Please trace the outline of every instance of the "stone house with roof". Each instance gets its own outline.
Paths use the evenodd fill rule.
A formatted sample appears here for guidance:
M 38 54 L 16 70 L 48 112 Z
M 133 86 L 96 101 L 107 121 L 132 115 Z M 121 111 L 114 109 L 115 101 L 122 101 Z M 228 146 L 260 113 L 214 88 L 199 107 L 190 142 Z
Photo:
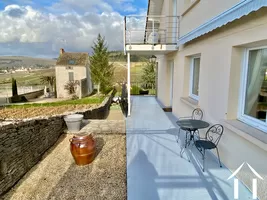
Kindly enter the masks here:
M 68 93 L 68 91 L 64 89 L 65 85 L 70 81 L 74 81 L 77 83 L 77 87 L 75 92 L 78 97 L 81 98 L 87 96 L 92 93 L 93 89 L 91 78 L 89 57 L 88 53 L 65 52 L 64 49 L 60 49 L 60 54 L 57 60 L 55 68 L 56 78 L 57 99 L 58 98 L 69 98 L 70 96 Z

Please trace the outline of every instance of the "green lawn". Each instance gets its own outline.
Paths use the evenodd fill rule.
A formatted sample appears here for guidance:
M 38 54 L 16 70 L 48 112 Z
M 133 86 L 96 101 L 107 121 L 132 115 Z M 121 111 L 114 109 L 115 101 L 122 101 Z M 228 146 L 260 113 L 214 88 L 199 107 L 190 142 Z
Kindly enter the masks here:
M 73 105 L 90 104 L 98 104 L 102 102 L 104 100 L 105 96 L 98 96 L 100 97 L 94 96 L 89 96 L 91 97 L 86 97 L 81 99 L 73 100 L 68 100 L 55 102 L 47 103 L 31 103 L 20 105 L 14 105 L 6 106 L 6 108 L 20 108 L 37 107 L 49 107 L 67 105 Z
M 114 76 L 114 82 L 122 82 L 127 81 L 127 63 L 125 62 L 117 62 L 113 63 L 114 67 L 115 67 Z M 145 65 L 145 62 L 138 62 L 136 63 L 131 63 L 131 81 L 134 82 L 140 82 L 141 80 L 142 71 Z
M 156 89 L 149 89 L 149 95 L 155 95 L 156 93 Z

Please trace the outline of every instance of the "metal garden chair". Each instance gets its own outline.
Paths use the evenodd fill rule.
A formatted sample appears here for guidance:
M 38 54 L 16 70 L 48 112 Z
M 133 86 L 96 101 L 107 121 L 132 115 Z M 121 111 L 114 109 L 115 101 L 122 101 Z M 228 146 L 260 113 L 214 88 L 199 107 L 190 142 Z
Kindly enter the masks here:
M 192 111 L 192 115 L 187 117 L 182 117 L 178 118 L 178 120 L 189 119 L 202 120 L 203 116 L 203 111 L 199 108 L 197 108 Z M 177 143 L 179 143 L 180 135 L 180 131 L 181 129 L 183 130 L 182 128 L 179 127 L 178 132 L 177 141 L 176 139 Z M 184 131 L 188 131 L 186 130 L 184 130 Z
M 195 141 L 195 145 L 196 147 L 202 155 L 203 165 L 203 171 L 204 173 L 204 169 L 205 163 L 204 164 L 205 158 L 205 151 L 207 150 L 216 149 L 218 157 L 220 167 L 222 167 L 219 155 L 218 147 L 217 147 L 222 135 L 224 130 L 223 126 L 219 124 L 215 124 L 209 128 L 205 135 L 205 137 Z

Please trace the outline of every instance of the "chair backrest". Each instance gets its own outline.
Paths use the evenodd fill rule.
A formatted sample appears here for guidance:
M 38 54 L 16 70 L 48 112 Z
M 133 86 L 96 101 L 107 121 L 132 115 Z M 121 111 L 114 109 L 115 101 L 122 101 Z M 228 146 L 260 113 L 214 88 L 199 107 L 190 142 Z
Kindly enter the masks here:
M 198 120 L 202 120 L 203 116 L 203 111 L 199 108 L 197 108 L 193 110 L 192 115 L 192 119 Z
M 223 126 L 219 124 L 214 124 L 216 125 L 211 126 L 206 133 L 205 139 L 212 142 L 217 146 L 220 140 L 224 130 Z

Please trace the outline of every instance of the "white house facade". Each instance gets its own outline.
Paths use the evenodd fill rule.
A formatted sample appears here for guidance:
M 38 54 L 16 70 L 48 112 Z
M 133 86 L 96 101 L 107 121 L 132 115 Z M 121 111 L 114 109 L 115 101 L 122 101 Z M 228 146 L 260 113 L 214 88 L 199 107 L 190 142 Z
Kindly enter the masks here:
M 148 16 L 125 16 L 125 51 L 128 55 L 128 69 L 130 74 L 130 54 L 137 54 L 156 55 L 158 64 L 157 100 L 166 108 L 172 108 L 172 112 L 176 117 L 189 116 L 194 108 L 201 108 L 204 112 L 204 120 L 212 124 L 221 123 L 226 129 L 219 145 L 222 162 L 232 171 L 245 162 L 250 163 L 264 179 L 258 182 L 258 195 L 260 199 L 267 199 L 267 169 L 266 165 L 267 161 L 267 7 L 267 0 L 226 0 L 222 1 L 208 0 L 149 0 Z M 251 182 L 253 174 L 241 172 L 236 176 L 252 190 Z M 137 20 L 140 27 L 135 26 Z

